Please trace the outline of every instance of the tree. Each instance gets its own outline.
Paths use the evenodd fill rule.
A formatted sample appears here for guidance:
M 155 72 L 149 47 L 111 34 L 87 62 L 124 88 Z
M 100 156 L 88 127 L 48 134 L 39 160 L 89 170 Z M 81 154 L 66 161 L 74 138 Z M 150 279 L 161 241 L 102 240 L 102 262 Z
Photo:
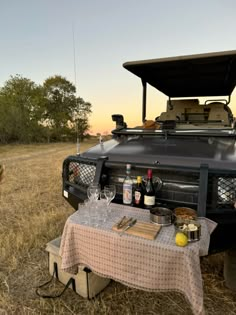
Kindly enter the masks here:
M 91 104 L 84 101 L 81 97 L 76 98 L 76 89 L 74 85 L 70 82 L 61 76 L 57 75 L 46 79 L 43 85 L 45 93 L 46 102 L 45 103 L 45 109 L 42 117 L 44 121 L 50 128 L 52 132 L 51 136 L 55 139 L 59 140 L 61 134 L 68 134 L 72 135 L 77 130 L 79 136 L 82 141 L 85 132 L 89 129 L 88 117 L 91 112 Z
M 1 116 L 0 120 L 1 142 L 15 141 L 26 142 L 34 141 L 40 127 L 38 124 L 38 120 L 40 115 L 41 103 L 43 99 L 42 87 L 38 86 L 32 81 L 17 74 L 15 77 L 11 76 L 0 91 L 0 112 Z
M 29 142 L 57 140 L 73 138 L 75 140 L 77 134 L 81 141 L 89 127 L 88 117 L 91 112 L 91 104 L 85 101 L 81 98 L 75 95 L 76 90 L 74 85 L 64 78 L 58 75 L 47 79 L 42 86 L 36 84 L 32 81 L 17 74 L 15 77 L 11 76 L 10 78 L 0 90 L 0 143 L 6 143 L 16 141 L 29 143 Z

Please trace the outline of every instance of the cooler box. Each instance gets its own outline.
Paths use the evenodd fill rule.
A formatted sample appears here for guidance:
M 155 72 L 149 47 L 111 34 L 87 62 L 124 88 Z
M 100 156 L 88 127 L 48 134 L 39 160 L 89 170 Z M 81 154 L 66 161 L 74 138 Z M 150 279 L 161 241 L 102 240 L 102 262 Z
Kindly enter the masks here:
M 104 278 L 94 274 L 91 270 L 84 266 L 80 266 L 77 274 L 72 274 L 65 272 L 61 270 L 61 257 L 59 256 L 59 252 L 61 237 L 59 237 L 49 242 L 46 246 L 46 250 L 49 254 L 49 272 L 52 276 L 54 273 L 56 278 L 57 277 L 60 282 L 66 285 L 71 278 L 75 279 L 74 280 L 74 285 L 68 286 L 73 289 L 76 293 L 85 298 L 89 299 L 94 297 L 104 289 L 109 283 L 111 279 Z

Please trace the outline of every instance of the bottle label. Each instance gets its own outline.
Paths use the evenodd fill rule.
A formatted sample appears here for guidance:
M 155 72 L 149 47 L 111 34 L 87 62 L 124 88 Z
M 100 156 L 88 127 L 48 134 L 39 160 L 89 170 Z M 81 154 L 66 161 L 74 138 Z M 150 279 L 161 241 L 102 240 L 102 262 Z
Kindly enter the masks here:
M 149 196 L 145 195 L 144 198 L 144 204 L 148 206 L 152 206 L 155 205 L 155 196 Z
M 123 203 L 126 204 L 131 204 L 132 202 L 132 184 L 124 184 L 123 187 Z
M 135 196 L 134 194 L 135 200 L 135 204 L 138 205 L 140 204 L 141 200 L 141 192 L 137 191 L 135 191 Z

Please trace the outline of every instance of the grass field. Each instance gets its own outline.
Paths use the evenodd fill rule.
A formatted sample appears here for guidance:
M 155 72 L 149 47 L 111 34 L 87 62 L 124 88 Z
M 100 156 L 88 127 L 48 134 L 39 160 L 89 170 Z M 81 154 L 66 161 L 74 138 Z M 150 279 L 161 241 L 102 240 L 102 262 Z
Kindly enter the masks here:
M 46 243 L 62 234 L 64 223 L 73 210 L 61 195 L 61 173 L 62 163 L 65 157 L 75 153 L 75 144 L 60 143 L 47 145 L 30 145 L 0 146 L 0 160 L 5 166 L 5 175 L 0 187 L 0 315 L 5 314 L 53 314 L 57 315 L 68 314 L 133 314 L 137 315 L 150 314 L 162 314 L 166 315 L 179 314 L 192 314 L 189 305 L 181 294 L 172 292 L 166 293 L 150 293 L 126 287 L 116 282 L 112 282 L 99 296 L 90 301 L 82 298 L 71 290 L 67 290 L 61 298 L 55 299 L 41 299 L 35 293 L 35 287 L 49 279 L 47 254 L 45 250 Z M 236 294 L 225 287 L 223 277 L 223 254 L 203 258 L 201 264 L 204 283 L 204 302 L 207 314 L 236 314 Z M 56 281 L 50 290 L 60 290 L 64 287 Z M 82 143 L 81 151 L 91 146 L 91 142 Z

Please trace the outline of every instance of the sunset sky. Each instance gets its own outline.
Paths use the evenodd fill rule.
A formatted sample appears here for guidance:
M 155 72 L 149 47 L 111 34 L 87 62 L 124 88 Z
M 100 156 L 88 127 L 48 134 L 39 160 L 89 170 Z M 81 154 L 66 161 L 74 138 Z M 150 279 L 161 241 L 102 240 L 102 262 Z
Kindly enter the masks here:
M 123 68 L 122 64 L 127 61 L 231 50 L 236 49 L 236 40 L 234 33 L 236 26 L 236 0 L 145 0 L 33 0 L 1 0 L 0 22 L 1 42 L 1 59 L 0 86 L 13 75 L 19 74 L 41 85 L 46 78 L 58 74 L 63 76 L 76 85 L 78 96 L 91 103 L 93 112 L 90 118 L 91 132 L 110 132 L 115 125 L 111 118 L 112 113 L 123 114 L 128 126 L 133 126 L 141 123 L 141 108 L 142 94 L 141 81 L 136 77 Z M 159 115 L 165 108 L 166 97 L 150 88 L 148 92 L 148 100 L 151 104 L 151 109 L 147 114 L 147 118 L 152 119 Z M 231 107 L 236 116 L 236 108 Z

